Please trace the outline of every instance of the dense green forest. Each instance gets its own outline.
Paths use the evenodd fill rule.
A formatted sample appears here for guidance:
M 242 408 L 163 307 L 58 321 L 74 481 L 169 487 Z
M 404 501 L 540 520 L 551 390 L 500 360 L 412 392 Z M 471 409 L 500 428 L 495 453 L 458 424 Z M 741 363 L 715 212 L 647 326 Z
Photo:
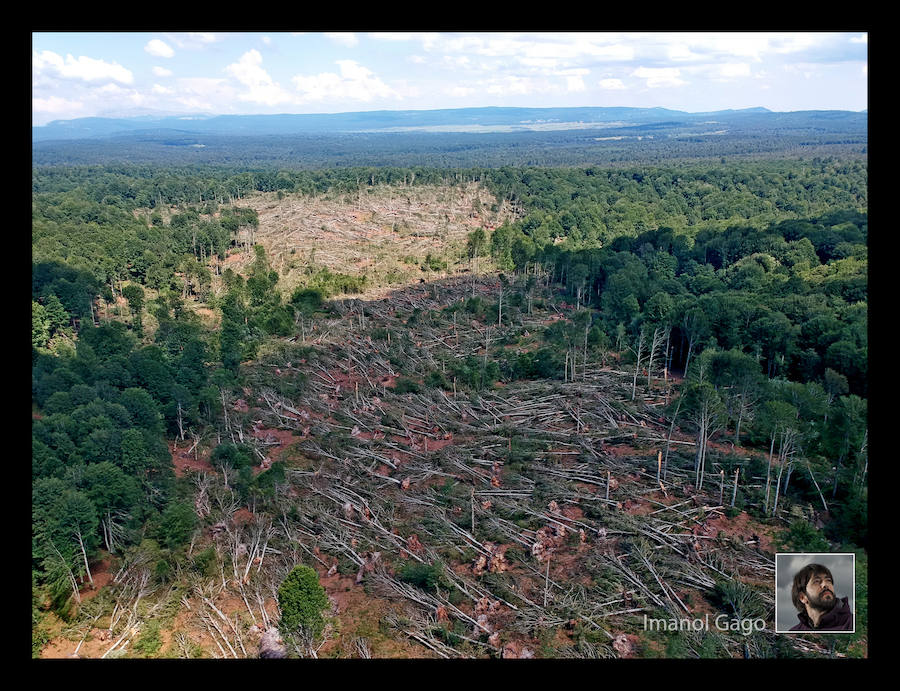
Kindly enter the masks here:
M 324 116 L 320 131 L 308 131 L 301 123 L 279 123 L 279 116 L 251 117 L 234 131 L 211 129 L 212 121 L 198 121 L 190 132 L 184 123 L 161 123 L 139 132 L 121 131 L 100 136 L 105 126 L 92 122 L 77 140 L 71 128 L 35 128 L 32 154 L 35 165 L 95 164 L 116 166 L 122 163 L 174 166 L 186 165 L 243 167 L 262 166 L 279 169 L 344 168 L 360 166 L 454 168 L 473 166 L 575 166 L 598 165 L 623 168 L 636 164 L 652 166 L 702 160 L 713 162 L 781 158 L 808 159 L 816 156 L 865 157 L 867 149 L 867 114 L 837 111 L 814 111 L 786 113 L 727 111 L 706 114 L 660 113 L 653 109 L 628 109 L 631 115 L 611 112 L 592 127 L 595 115 L 554 112 L 489 117 L 456 113 L 449 119 L 440 119 L 440 112 L 417 111 L 411 115 L 421 123 L 446 125 L 479 122 L 486 127 L 499 124 L 521 126 L 521 121 L 549 118 L 552 123 L 567 118 L 576 128 L 526 131 L 378 131 L 378 127 L 409 127 L 408 118 L 382 118 L 383 113 Z M 55 130 L 62 139 L 47 140 Z
M 447 389 L 450 376 L 474 392 L 496 382 L 566 378 L 576 362 L 608 355 L 637 374 L 665 369 L 685 377 L 679 406 L 665 413 L 698 434 L 697 464 L 713 433 L 783 460 L 776 484 L 787 501 L 826 507 L 828 516 L 821 531 L 804 522 L 792 522 L 786 544 L 794 548 L 867 547 L 867 163 L 859 156 L 632 165 L 565 167 L 334 167 L 305 170 L 253 165 L 43 165 L 36 153 L 32 187 L 32 557 L 35 651 L 42 645 L 39 599 L 45 593 L 61 617 L 70 611 L 99 551 L 116 555 L 139 546 L 152 562 L 153 578 L 167 584 L 198 523 L 191 485 L 176 479 L 167 442 L 229 423 L 226 402 L 250 383 L 243 364 L 258 357 L 273 340 L 293 338 L 304 326 L 335 314 L 332 299 L 360 293 L 366 276 L 332 275 L 285 295 L 261 245 L 244 275 L 220 267 L 242 231 L 258 227 L 258 215 L 243 202 L 256 192 L 314 195 L 354 193 L 367 186 L 456 185 L 476 180 L 518 211 L 517 218 L 491 231 L 473 230 L 464 256 L 447 258 L 462 265 L 477 257 L 489 257 L 502 286 L 496 300 L 472 296 L 454 309 L 488 324 L 531 311 L 533 302 L 557 305 L 564 318 L 544 329 L 538 348 L 516 353 L 500 346 L 404 385 Z M 259 472 L 260 460 L 248 446 L 221 438 L 212 451 L 213 466 L 234 472 L 230 483 L 240 503 L 265 502 L 285 478 L 282 463 Z M 212 308 L 219 326 L 210 329 L 192 307 Z M 207 566 L 198 555 L 184 567 L 202 572 Z M 767 491 L 759 519 L 775 512 Z

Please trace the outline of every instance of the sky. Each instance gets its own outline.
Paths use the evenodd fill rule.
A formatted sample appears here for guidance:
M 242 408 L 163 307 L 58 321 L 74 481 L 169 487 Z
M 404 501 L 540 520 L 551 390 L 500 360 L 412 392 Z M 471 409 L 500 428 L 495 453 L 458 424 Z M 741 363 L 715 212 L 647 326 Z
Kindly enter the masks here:
M 818 110 L 862 110 L 867 108 L 867 33 L 796 32 L 496 33 L 347 32 L 341 33 L 83 32 L 32 33 L 32 125 L 89 116 L 262 114 L 271 113 L 330 113 L 381 110 L 418 110 L 491 106 L 524 107 L 661 107 L 690 112 L 762 107 L 775 111 Z

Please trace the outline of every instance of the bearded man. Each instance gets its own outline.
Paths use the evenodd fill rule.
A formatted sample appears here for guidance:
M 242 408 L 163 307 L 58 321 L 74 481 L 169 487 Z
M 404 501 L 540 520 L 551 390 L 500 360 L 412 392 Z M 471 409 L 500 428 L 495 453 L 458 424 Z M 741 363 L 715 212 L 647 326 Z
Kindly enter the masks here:
M 809 564 L 794 576 L 792 588 L 792 601 L 798 612 L 799 623 L 790 629 L 790 631 L 854 631 L 854 618 L 848 603 L 848 597 L 836 598 L 832 574 L 828 568 L 819 564 Z

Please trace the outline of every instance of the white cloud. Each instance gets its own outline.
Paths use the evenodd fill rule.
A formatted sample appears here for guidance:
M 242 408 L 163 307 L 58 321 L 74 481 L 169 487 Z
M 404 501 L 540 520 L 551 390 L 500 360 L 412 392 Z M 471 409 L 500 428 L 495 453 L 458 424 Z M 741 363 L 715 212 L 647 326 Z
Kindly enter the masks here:
M 272 106 L 292 100 L 291 94 L 277 84 L 261 66 L 263 58 L 257 50 L 253 49 L 243 54 L 239 61 L 226 67 L 225 71 L 250 90 L 238 95 L 238 99 Z
M 187 35 L 190 39 L 202 43 L 213 43 L 218 39 L 214 33 L 206 32 L 189 32 Z
M 53 96 L 47 98 L 34 98 L 32 101 L 32 107 L 34 111 L 52 115 L 57 114 L 63 114 L 68 115 L 74 111 L 81 111 L 84 107 L 83 102 L 69 100 Z
M 95 89 L 91 94 L 92 98 L 97 98 L 107 103 L 118 101 L 128 101 L 135 105 L 142 105 L 147 98 L 137 90 L 124 88 L 114 83 L 109 83 Z
M 484 35 L 458 34 L 450 35 L 432 34 L 410 35 L 421 40 L 426 50 L 434 49 L 446 54 L 476 55 L 487 58 L 499 58 L 528 66 L 552 69 L 567 66 L 574 66 L 581 61 L 631 61 L 635 54 L 634 48 L 618 37 L 589 34 L 519 34 L 505 33 Z
M 327 32 L 323 35 L 341 46 L 350 47 L 356 46 L 359 42 L 358 36 L 351 32 Z
M 103 95 L 122 96 L 131 93 L 131 90 L 125 89 L 113 83 L 109 83 L 101 87 L 97 88 L 95 92 Z
M 608 78 L 599 81 L 598 84 L 602 89 L 611 90 L 623 90 L 626 88 L 623 82 L 619 79 L 612 78 Z
M 270 45 L 272 41 L 271 37 L 267 36 L 263 36 L 262 35 L 261 40 L 265 45 Z
M 730 79 L 738 77 L 749 77 L 751 74 L 750 66 L 746 63 L 726 63 L 718 66 L 717 75 L 723 79 Z
M 589 70 L 582 68 L 569 69 L 558 71 L 554 76 L 565 79 L 566 85 L 567 92 L 577 92 L 586 91 L 586 86 L 583 78 L 590 73 Z
M 649 34 L 641 38 L 640 48 L 645 59 L 649 59 L 653 53 L 673 62 L 704 62 L 712 63 L 749 60 L 755 62 L 761 62 L 769 55 L 796 53 L 812 49 L 827 40 L 827 36 L 813 33 L 793 33 L 727 32 L 722 34 L 702 33 Z
M 668 59 L 674 61 L 694 61 L 702 59 L 703 56 L 691 50 L 690 46 L 681 42 L 668 45 L 667 54 Z
M 155 94 L 164 95 L 170 95 L 176 93 L 175 90 L 158 84 L 154 84 L 151 91 Z
M 416 34 L 412 33 L 386 32 L 375 32 L 368 34 L 370 38 L 378 40 L 395 41 L 410 41 L 416 39 Z
M 633 61 L 637 47 L 621 35 L 609 34 L 566 33 L 558 34 L 546 33 L 530 34 L 506 32 L 487 34 L 462 33 L 440 34 L 372 34 L 373 39 L 420 43 L 423 52 L 408 60 L 417 64 L 430 63 L 437 72 L 456 73 L 449 77 L 451 83 L 460 77 L 460 71 L 485 73 L 486 82 L 478 89 L 492 96 L 518 95 L 555 92 L 561 94 L 587 91 L 586 79 L 591 69 L 601 62 L 610 63 Z
M 234 95 L 233 89 L 229 86 L 225 80 L 217 78 L 197 77 L 190 77 L 177 79 L 177 91 L 197 95 L 207 94 L 214 95 L 212 94 L 226 95 L 230 97 Z
M 178 78 L 174 89 L 174 102 L 183 106 L 187 110 L 222 113 L 234 110 L 232 104 L 239 99 L 239 95 L 235 87 L 223 78 L 191 77 L 189 78 Z
M 450 96 L 455 97 L 466 97 L 474 93 L 475 89 L 469 87 L 459 86 L 455 86 L 450 88 L 447 92 Z
M 387 85 L 369 69 L 351 60 L 340 60 L 335 62 L 339 67 L 340 73 L 322 73 L 310 76 L 297 75 L 291 80 L 303 101 L 316 101 L 326 99 L 347 99 L 367 102 L 377 98 L 400 98 L 399 94 Z
M 291 79 L 297 91 L 300 92 L 300 98 L 306 100 L 317 101 L 332 97 L 341 97 L 345 96 L 341 77 L 334 73 L 322 73 L 312 76 L 297 75 Z
M 807 80 L 809 80 L 818 75 L 818 66 L 807 63 L 798 63 L 796 64 L 788 64 L 783 66 L 783 70 L 788 73 L 800 76 Z
M 855 37 L 851 37 L 850 40 L 851 43 L 860 43 L 867 44 L 867 34 L 862 34 L 861 36 Z
M 172 76 L 173 72 L 171 70 L 158 66 L 154 66 L 152 70 L 154 75 L 160 77 L 167 77 Z
M 422 49 L 429 52 L 442 47 L 442 38 L 440 34 L 427 32 L 374 32 L 366 35 L 371 39 L 383 41 L 400 42 L 420 42 Z
M 434 33 L 406 32 L 374 32 L 368 34 L 370 38 L 378 40 L 397 41 L 419 41 L 425 43 L 431 44 L 439 39 L 441 35 Z
M 531 81 L 524 78 L 510 75 L 502 78 L 493 80 L 488 83 L 485 88 L 486 92 L 496 96 L 523 95 L 531 93 L 534 89 Z
M 194 50 L 198 50 L 204 47 L 222 39 L 226 35 L 209 32 L 187 32 L 183 33 L 168 33 L 164 34 L 168 40 L 176 45 L 179 49 Z
M 547 73 L 555 71 L 563 67 L 567 62 L 555 57 L 531 55 L 519 55 L 516 59 L 520 64 L 528 68 L 533 68 L 537 71 Z
M 175 98 L 176 102 L 184 106 L 187 110 L 198 111 L 220 112 L 222 110 L 214 106 L 212 102 L 208 100 L 204 100 L 191 96 L 183 96 Z
M 631 76 L 646 80 L 646 86 L 649 88 L 674 87 L 685 85 L 687 82 L 681 79 L 681 74 L 679 68 L 654 68 L 640 67 L 632 72 Z
M 239 98 L 236 89 L 224 79 L 200 77 L 179 78 L 174 88 L 177 95 L 177 101 L 189 108 L 210 111 L 221 111 Z
M 48 74 L 69 79 L 78 79 L 86 81 L 94 81 L 110 79 L 123 83 L 130 84 L 133 80 L 133 76 L 130 71 L 117 63 L 110 63 L 80 55 L 76 60 L 70 53 L 64 59 L 58 54 L 46 50 L 40 53 L 33 52 L 32 61 L 33 70 L 39 75 Z
M 555 60 L 559 57 L 552 51 L 540 51 L 534 44 L 511 37 L 464 37 L 442 40 L 441 49 L 449 51 L 468 52 L 487 57 L 506 57 L 513 56 L 542 61 Z
M 583 37 L 576 35 L 572 38 L 567 37 L 546 41 L 522 42 L 528 49 L 531 56 L 570 61 L 585 58 L 607 61 L 631 61 L 634 57 L 634 48 L 619 41 L 609 42 L 608 38 L 589 35 Z
M 771 48 L 773 52 L 781 54 L 800 52 L 808 49 L 814 47 L 817 42 L 815 35 L 809 34 L 800 34 L 780 35 L 781 34 L 771 37 Z
M 584 81 L 582 77 L 578 75 L 575 75 L 566 77 L 567 87 L 568 91 L 572 92 L 581 91 L 585 91 L 586 87 Z
M 174 50 L 166 43 L 159 39 L 152 39 L 145 45 L 144 50 L 151 55 L 158 57 L 169 58 L 174 57 Z
M 441 59 L 444 66 L 450 69 L 464 69 L 470 67 L 471 63 L 469 56 L 465 55 L 458 56 L 446 55 Z

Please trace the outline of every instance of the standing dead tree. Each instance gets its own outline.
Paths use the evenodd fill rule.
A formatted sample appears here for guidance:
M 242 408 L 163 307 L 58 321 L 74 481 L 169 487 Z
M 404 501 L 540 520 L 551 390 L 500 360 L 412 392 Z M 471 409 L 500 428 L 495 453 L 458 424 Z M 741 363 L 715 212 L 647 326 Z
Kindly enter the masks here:
M 632 383 L 631 400 L 635 400 L 637 381 L 642 361 L 645 343 L 645 330 L 643 326 L 640 329 L 638 339 L 635 346 L 629 348 L 635 355 L 635 369 Z
M 724 406 L 719 393 L 707 378 L 707 362 L 701 355 L 696 371 L 696 378 L 690 382 L 687 391 L 683 394 L 691 419 L 696 427 L 696 449 L 694 469 L 695 475 L 695 487 L 698 491 L 702 490 L 705 473 L 708 448 L 708 443 L 714 434 L 724 427 L 727 419 L 725 415 Z
M 795 456 L 798 450 L 799 433 L 793 426 L 786 426 L 781 429 L 779 438 L 778 469 L 778 474 L 776 482 L 776 488 L 771 515 L 776 515 L 778 506 L 782 476 L 786 469 L 790 472 L 793 465 Z
M 652 390 L 652 383 L 653 367 L 656 360 L 663 348 L 664 343 L 668 341 L 670 330 L 668 326 L 659 326 L 654 329 L 648 356 L 647 369 L 647 383 L 648 389 Z

